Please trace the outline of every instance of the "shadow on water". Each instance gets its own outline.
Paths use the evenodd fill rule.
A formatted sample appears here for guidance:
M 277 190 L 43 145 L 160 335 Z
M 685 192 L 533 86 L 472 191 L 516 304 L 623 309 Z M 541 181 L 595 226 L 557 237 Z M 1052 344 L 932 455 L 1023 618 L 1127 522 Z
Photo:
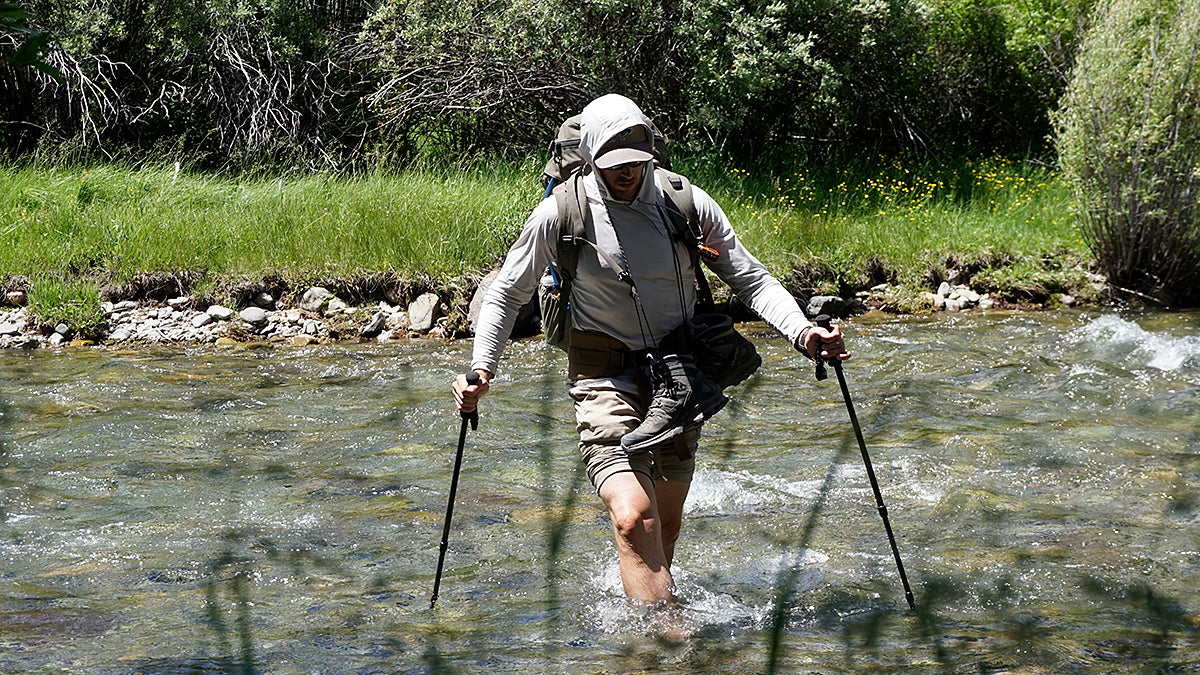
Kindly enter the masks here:
M 912 671 L 915 660 L 927 663 L 921 670 L 948 673 L 977 672 L 1008 672 L 1025 667 L 1033 672 L 1093 672 L 1097 665 L 1126 672 L 1161 673 L 1192 672 L 1199 664 L 1194 652 L 1200 645 L 1200 617 L 1188 609 L 1190 599 L 1173 598 L 1151 584 L 1079 575 L 1076 590 L 1082 602 L 1094 606 L 1112 624 L 1102 639 L 1091 634 L 1095 627 L 1079 623 L 1080 617 L 1061 618 L 1059 609 L 1021 600 L 1036 597 L 1040 589 L 1009 575 L 989 580 L 917 569 L 916 606 L 909 612 L 900 601 L 865 600 L 863 595 L 838 590 L 802 608 L 798 600 L 805 567 L 800 557 L 783 571 L 776 580 L 765 649 L 767 673 L 792 672 L 795 666 L 787 664 L 788 637 L 810 624 L 841 635 L 845 672 Z M 838 467 L 857 454 L 848 430 L 832 458 L 798 537 L 777 542 L 800 551 L 808 550 L 839 474 Z M 874 417 L 863 425 L 870 449 L 870 428 L 890 428 L 896 419 L 928 410 L 937 403 L 921 393 L 876 409 Z M 1162 517 L 1192 528 L 1200 505 L 1200 491 L 1178 477 Z M 873 598 L 901 597 L 895 568 L 882 572 L 867 590 Z M 1192 452 L 1173 456 L 1180 477 L 1194 474 L 1200 457 Z M 983 515 L 999 532 L 1010 517 L 1006 509 L 997 509 Z M 1184 447 L 1200 448 L 1200 432 L 1192 432 Z M 1052 456 L 1033 460 L 1060 469 L 1059 460 Z M 880 550 L 887 548 L 882 522 L 878 518 Z M 1002 547 L 1004 535 L 980 532 L 979 538 L 994 537 Z M 963 618 L 964 605 L 978 610 L 968 621 Z M 1192 550 L 1192 570 L 1200 566 L 1200 554 Z M 910 387 L 901 381 L 896 388 L 903 392 Z M 926 659 L 913 658 L 921 650 L 928 655 Z M 887 486 L 881 485 L 886 502 Z
M 1195 418 L 1195 371 L 1174 380 L 1130 366 L 1115 374 L 1081 356 L 1070 373 L 1058 362 L 1016 364 L 1007 356 L 923 375 L 855 373 L 861 379 L 863 429 L 918 604 L 908 611 L 836 384 L 824 383 L 812 415 L 783 423 L 771 416 L 796 404 L 776 371 L 745 382 L 705 450 L 707 462 L 742 480 L 735 489 L 782 495 L 756 503 L 729 498 L 699 515 L 682 576 L 691 587 L 713 587 L 720 611 L 743 612 L 749 619 L 712 619 L 681 649 L 641 639 L 639 620 L 595 615 L 619 604 L 619 589 L 580 590 L 602 582 L 612 545 L 579 460 L 557 354 L 530 349 L 521 392 L 484 400 L 478 434 L 471 433 L 451 538 L 455 554 L 437 610 L 427 611 L 455 436 L 457 416 L 448 407 L 442 374 L 464 359 L 453 351 L 414 356 L 417 367 L 332 356 L 302 372 L 292 363 L 250 370 L 244 389 L 212 372 L 244 365 L 232 357 L 208 370 L 163 356 L 137 372 L 151 384 L 126 391 L 122 359 L 93 371 L 99 393 L 70 385 L 77 366 L 0 401 L 0 516 L 7 525 L 5 556 L 45 558 L 2 577 L 11 584 L 0 609 L 0 670 L 14 672 L 45 654 L 119 673 L 401 672 L 894 673 L 1194 672 L 1200 665 L 1200 621 L 1192 592 L 1200 569 L 1200 432 L 1177 420 Z M 1140 416 L 1096 430 L 1115 409 L 1103 381 L 1112 375 L 1122 390 L 1155 386 L 1136 413 L 1171 407 L 1164 435 Z M 1099 404 L 1058 395 L 1068 379 L 1080 398 L 1094 387 Z M 103 399 L 124 396 L 149 409 L 144 416 Z M 37 375 L 10 370 L 0 372 L 4 385 Z M 915 339 L 895 349 L 931 359 Z M 973 405 L 981 414 L 960 422 L 952 416 Z M 756 425 L 761 443 L 737 436 Z M 114 439 L 93 452 L 90 437 Z
M 574 454 L 561 452 L 573 436 L 565 434 L 564 412 L 570 409 L 563 382 L 553 377 L 538 378 L 532 392 L 537 402 L 529 413 L 534 421 L 531 427 L 522 430 L 522 437 L 532 439 L 532 447 L 514 449 L 519 452 L 531 451 L 535 456 L 540 480 L 537 496 L 545 549 L 543 579 L 545 598 L 536 602 L 535 617 L 530 621 L 544 625 L 546 633 L 539 641 L 545 648 L 539 659 L 552 664 L 565 643 L 562 615 L 567 609 L 562 591 L 566 579 L 564 557 L 570 531 L 576 520 L 578 501 L 586 481 L 585 467 Z M 419 657 L 430 673 L 449 673 L 466 672 L 455 666 L 456 658 L 446 653 L 445 642 L 447 638 L 476 644 L 468 649 L 482 655 L 488 651 L 486 628 L 480 628 L 478 637 L 474 636 L 474 629 L 463 625 L 460 617 L 454 621 L 443 620 L 441 615 L 436 615 L 424 630 L 425 646 Z M 486 398 L 480 404 L 480 424 L 511 425 L 514 421 L 488 417 L 487 409 L 491 401 Z M 543 352 L 541 371 L 556 372 L 562 369 L 557 355 Z M 463 647 L 456 644 L 454 651 L 461 654 Z M 468 478 L 460 487 L 470 487 Z

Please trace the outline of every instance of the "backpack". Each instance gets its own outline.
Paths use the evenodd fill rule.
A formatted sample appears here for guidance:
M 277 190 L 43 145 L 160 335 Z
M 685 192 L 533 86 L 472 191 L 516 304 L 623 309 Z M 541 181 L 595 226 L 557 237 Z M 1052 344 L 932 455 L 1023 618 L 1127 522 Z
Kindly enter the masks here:
M 561 124 L 555 137 L 549 144 L 549 159 L 543 170 L 540 181 L 545 191 L 545 197 L 549 195 L 554 186 L 565 182 L 574 172 L 582 167 L 584 162 L 579 149 L 581 141 L 581 114 L 570 117 Z M 666 148 L 667 139 L 651 121 L 647 120 L 651 129 L 653 140 L 652 152 L 657 166 L 670 170 L 671 164 Z
M 698 259 L 717 260 L 719 253 L 704 243 L 690 183 L 685 177 L 670 171 L 665 137 L 650 123 L 654 138 L 655 176 L 663 191 L 669 229 L 674 240 L 692 244 L 687 247 L 696 274 L 697 298 L 696 312 L 689 322 L 688 331 L 691 347 L 701 371 L 723 389 L 742 382 L 760 367 L 762 360 L 752 343 L 736 331 L 730 316 L 715 313 L 714 299 Z M 558 229 L 550 234 L 556 242 L 554 256 L 539 286 L 538 295 L 545 342 L 566 352 L 570 345 L 570 296 L 581 245 L 591 245 L 620 279 L 632 287 L 633 283 L 627 272 L 605 251 L 586 238 L 586 223 L 590 215 L 582 180 L 584 163 L 580 151 L 580 115 L 563 122 L 550 148 L 551 157 L 542 175 L 542 182 L 547 196 L 554 194 L 558 211 Z
M 625 283 L 632 283 L 627 274 L 608 254 L 585 237 L 586 223 L 590 216 L 582 181 L 583 160 L 580 150 L 580 114 L 563 122 L 549 148 L 550 156 L 541 178 L 547 196 L 554 194 L 557 203 L 560 228 L 552 234 L 556 242 L 554 261 L 550 264 L 539 286 L 539 302 L 544 336 L 547 343 L 564 350 L 569 346 L 570 324 L 569 302 L 571 286 L 577 267 L 580 245 L 592 246 Z M 695 270 L 699 292 L 698 306 L 710 312 L 713 306 L 711 290 L 697 261 L 698 257 L 714 260 L 719 255 L 715 250 L 704 245 L 690 183 L 686 178 L 669 170 L 670 163 L 665 136 L 650 122 L 654 143 L 655 175 L 663 188 L 669 224 L 674 240 L 692 243 L 688 248 Z

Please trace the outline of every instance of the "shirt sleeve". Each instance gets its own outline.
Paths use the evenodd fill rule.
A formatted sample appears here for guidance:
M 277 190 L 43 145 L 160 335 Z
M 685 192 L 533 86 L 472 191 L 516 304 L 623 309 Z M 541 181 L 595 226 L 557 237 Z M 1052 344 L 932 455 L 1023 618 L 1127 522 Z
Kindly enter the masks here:
M 729 220 L 718 203 L 699 187 L 693 186 L 693 197 L 705 243 L 719 253 L 718 260 L 705 262 L 709 268 L 724 282 L 729 285 L 738 298 L 769 325 L 779 332 L 793 345 L 803 329 L 812 325 L 794 298 L 766 268 L 740 241 Z
M 551 195 L 539 203 L 528 218 L 518 239 L 511 247 L 497 276 L 485 293 L 476 324 L 471 367 L 497 374 L 500 356 L 511 333 L 520 308 L 531 300 L 543 273 L 551 259 L 550 234 L 559 226 L 556 199 Z

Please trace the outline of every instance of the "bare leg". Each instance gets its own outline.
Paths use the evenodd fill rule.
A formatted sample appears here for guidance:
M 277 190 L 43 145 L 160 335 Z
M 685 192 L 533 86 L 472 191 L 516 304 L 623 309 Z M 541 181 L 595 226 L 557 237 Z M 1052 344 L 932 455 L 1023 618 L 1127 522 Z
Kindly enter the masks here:
M 690 481 L 673 481 L 667 480 L 655 484 L 655 488 L 661 524 L 662 539 L 664 552 L 668 567 L 672 564 L 676 542 L 679 536 L 682 524 L 683 509 L 690 487 Z
M 669 568 L 669 559 L 664 550 L 663 530 L 653 481 L 646 475 L 635 472 L 623 472 L 611 476 L 603 484 L 599 493 L 608 510 L 613 526 L 623 586 L 627 597 L 648 604 L 673 600 L 674 583 Z M 675 523 L 673 537 L 678 536 L 678 522 Z

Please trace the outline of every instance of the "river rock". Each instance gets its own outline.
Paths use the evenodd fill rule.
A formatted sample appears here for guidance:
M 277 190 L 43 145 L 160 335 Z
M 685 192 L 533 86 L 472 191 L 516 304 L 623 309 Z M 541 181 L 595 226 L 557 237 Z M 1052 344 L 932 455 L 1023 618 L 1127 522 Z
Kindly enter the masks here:
M 314 313 L 319 313 L 324 306 L 334 297 L 334 294 L 324 287 L 315 286 L 308 289 L 300 299 L 299 306 L 302 310 Z
M 809 301 L 806 308 L 806 312 L 809 317 L 816 317 L 824 314 L 832 317 L 843 318 L 854 312 L 858 301 L 854 299 L 846 299 L 836 296 L 813 296 Z
M 410 329 L 419 332 L 426 332 L 432 329 L 440 315 L 442 306 L 441 300 L 437 294 L 430 292 L 421 295 L 409 305 L 408 312 L 410 323 Z
M 16 335 L 21 333 L 26 327 L 27 323 L 23 320 L 0 322 L 0 335 Z
M 106 307 L 106 311 L 111 314 L 129 311 L 137 308 L 138 304 L 136 301 L 128 300 L 124 300 Z
M 369 323 L 363 327 L 360 333 L 360 337 L 367 339 L 375 338 L 381 334 L 387 323 L 388 313 L 382 310 L 375 313 Z
M 269 310 L 274 308 L 276 300 L 270 293 L 264 292 L 260 292 L 254 297 L 253 302 L 256 306 Z
M 335 296 L 330 298 L 324 306 L 323 313 L 326 316 L 331 316 L 342 313 L 353 313 L 353 309 L 348 306 L 343 300 Z
M 217 320 L 228 320 L 233 316 L 235 312 L 233 309 L 225 307 L 221 305 L 211 305 L 205 312 Z
M 253 306 L 243 309 L 238 316 L 247 323 L 257 328 L 261 328 L 268 324 L 269 318 L 267 311 L 258 306 Z

